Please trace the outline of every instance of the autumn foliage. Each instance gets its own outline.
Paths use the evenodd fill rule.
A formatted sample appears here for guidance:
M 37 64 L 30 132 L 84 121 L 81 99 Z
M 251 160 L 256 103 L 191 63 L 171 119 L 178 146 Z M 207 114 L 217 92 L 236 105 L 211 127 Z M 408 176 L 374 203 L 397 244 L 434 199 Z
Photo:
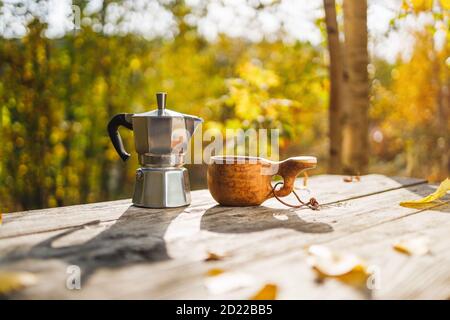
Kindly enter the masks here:
M 162 90 L 169 93 L 168 107 L 177 111 L 198 115 L 205 119 L 205 128 L 277 128 L 281 130 L 280 157 L 311 154 L 319 157 L 319 169 L 316 173 L 327 171 L 328 147 L 328 108 L 329 88 L 327 50 L 325 42 L 320 47 L 301 42 L 287 43 L 280 40 L 253 42 L 222 36 L 214 44 L 202 38 L 193 27 L 181 25 L 179 34 L 172 40 L 147 40 L 137 35 L 107 36 L 85 27 L 79 32 L 55 40 L 41 36 L 44 25 L 36 21 L 29 25 L 29 32 L 21 39 L 0 39 L 0 211 L 7 211 L 58 206 L 130 197 L 137 160 L 135 156 L 127 163 L 122 163 L 113 148 L 106 133 L 106 124 L 111 116 L 120 112 L 140 112 L 155 108 L 154 93 Z M 436 30 L 425 29 L 413 34 L 415 42 L 410 59 L 399 59 L 393 64 L 374 56 L 368 69 L 371 83 L 370 110 L 370 171 L 393 175 L 407 175 L 442 181 L 449 173 L 449 34 L 445 45 L 439 49 L 434 44 L 433 35 Z M 425 3 L 420 7 L 405 7 L 405 14 L 419 14 L 417 10 L 429 10 Z M 203 176 L 192 170 L 193 185 L 204 186 Z M 126 145 L 133 146 L 131 133 L 123 132 Z M 448 29 L 448 16 L 436 16 L 442 23 Z M 323 22 L 318 21 L 318 28 L 324 29 Z

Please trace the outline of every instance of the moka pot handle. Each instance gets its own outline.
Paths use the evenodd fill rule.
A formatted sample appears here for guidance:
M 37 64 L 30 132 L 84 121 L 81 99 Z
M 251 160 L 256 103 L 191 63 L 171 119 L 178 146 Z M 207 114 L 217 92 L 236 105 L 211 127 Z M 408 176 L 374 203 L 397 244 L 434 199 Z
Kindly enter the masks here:
M 133 131 L 133 127 L 131 122 L 131 118 L 132 114 L 121 113 L 123 114 L 118 114 L 113 117 L 109 122 L 107 128 L 109 136 L 114 147 L 117 152 L 123 161 L 126 161 L 131 155 L 125 150 L 120 134 L 118 130 L 120 126 L 126 127 L 128 129 Z

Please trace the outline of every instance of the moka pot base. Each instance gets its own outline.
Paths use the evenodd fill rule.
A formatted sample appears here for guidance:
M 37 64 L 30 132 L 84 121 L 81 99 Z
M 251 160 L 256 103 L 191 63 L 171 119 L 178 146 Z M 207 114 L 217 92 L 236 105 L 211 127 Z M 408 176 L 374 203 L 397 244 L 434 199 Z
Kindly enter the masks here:
M 136 179 L 134 193 L 132 200 L 133 205 L 148 208 L 170 208 L 186 206 L 191 203 L 190 189 L 188 173 L 187 169 L 183 167 L 164 167 L 160 168 L 150 167 L 142 167 L 136 170 Z

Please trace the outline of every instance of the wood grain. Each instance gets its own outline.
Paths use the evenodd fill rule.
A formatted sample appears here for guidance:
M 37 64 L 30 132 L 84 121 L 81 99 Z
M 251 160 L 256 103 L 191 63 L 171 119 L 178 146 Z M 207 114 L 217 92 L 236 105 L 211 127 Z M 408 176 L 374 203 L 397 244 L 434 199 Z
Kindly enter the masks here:
M 39 276 L 38 284 L 9 296 L 9 298 L 177 298 L 238 298 L 248 298 L 265 282 L 275 282 L 280 286 L 280 299 L 315 298 L 420 298 L 443 299 L 449 296 L 450 263 L 449 246 L 450 209 L 446 203 L 418 210 L 398 206 L 399 201 L 414 199 L 434 191 L 434 186 L 424 184 L 422 180 L 389 178 L 378 175 L 363 176 L 360 183 L 344 183 L 341 176 L 320 176 L 309 179 L 310 190 L 324 205 L 320 212 L 287 209 L 273 199 L 266 201 L 262 207 L 231 208 L 217 206 L 207 191 L 193 192 L 193 204 L 186 208 L 166 210 L 151 210 L 132 207 L 127 200 L 107 203 L 7 214 L 0 230 L 0 270 L 21 270 L 33 272 Z M 306 263 L 305 247 L 312 244 L 326 244 L 336 250 L 355 252 L 369 263 L 382 269 L 382 287 L 378 290 L 369 292 L 357 290 L 336 280 L 329 280 L 319 285 L 315 280 L 315 274 Z M 248 274 L 253 278 L 251 285 L 215 296 L 205 286 L 205 272 L 212 267 Z M 426 235 L 432 240 L 431 254 L 423 257 L 409 257 L 392 250 L 392 242 L 399 239 Z M 82 270 L 82 291 L 72 291 L 65 288 L 67 265 L 78 264 Z M 214 262 L 204 262 L 207 251 L 228 252 L 227 258 Z
M 54 230 L 61 230 L 75 227 L 96 221 L 104 222 L 115 221 L 124 214 L 131 204 L 131 199 L 72 206 L 51 209 L 35 210 L 3 214 L 3 224 L 0 230 L 0 239 L 28 234 L 32 234 Z M 329 204 L 405 187 L 423 184 L 426 180 L 420 179 L 396 177 L 390 178 L 380 175 L 372 175 L 362 176 L 359 183 L 344 183 L 341 175 L 321 175 L 308 178 L 309 194 L 300 191 L 301 195 L 305 197 L 311 195 L 317 198 L 320 204 Z M 192 192 L 193 203 L 186 210 L 211 206 L 217 204 L 206 189 Z M 275 200 L 271 199 L 264 203 L 265 206 L 282 209 L 287 208 Z M 142 214 L 162 212 L 162 209 L 143 209 Z M 285 200 L 295 202 L 295 198 L 289 195 Z M 297 179 L 297 185 L 302 186 L 302 179 Z

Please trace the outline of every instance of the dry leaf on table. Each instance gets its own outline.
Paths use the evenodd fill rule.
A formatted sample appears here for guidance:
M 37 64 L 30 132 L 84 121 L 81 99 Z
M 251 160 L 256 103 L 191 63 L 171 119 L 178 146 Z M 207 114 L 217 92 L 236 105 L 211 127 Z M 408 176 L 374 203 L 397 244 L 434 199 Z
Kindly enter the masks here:
M 328 277 L 337 279 L 351 285 L 358 286 L 365 285 L 369 275 L 364 261 L 356 255 L 347 253 L 339 253 L 331 251 L 329 248 L 319 245 L 314 245 L 308 248 L 309 255 L 308 262 L 318 274 L 320 280 Z
M 8 272 L 0 272 L 0 295 L 8 294 L 9 293 L 23 288 L 28 286 L 33 285 L 37 282 L 37 278 L 34 274 L 26 272 Z
M 417 237 L 419 238 L 415 238 L 403 240 L 396 243 L 393 246 L 394 249 L 402 253 L 409 255 L 414 255 L 418 256 L 427 254 L 429 251 L 429 239 L 426 237 Z
M 224 259 L 229 255 L 225 254 L 221 254 L 209 251 L 208 251 L 204 260 L 205 261 L 207 262 L 212 261 L 219 261 Z
M 207 275 L 207 276 L 211 277 L 219 275 L 225 272 L 225 270 L 219 268 L 216 268 L 208 270 Z
M 277 295 L 278 288 L 277 285 L 269 283 L 263 286 L 258 293 L 257 293 L 250 299 L 253 300 L 275 300 Z
M 361 179 L 359 175 L 355 176 L 344 177 L 343 180 L 345 182 L 360 182 Z
M 400 203 L 401 206 L 413 208 L 418 208 L 422 207 L 422 206 L 433 202 L 445 196 L 450 189 L 450 180 L 447 178 L 440 184 L 436 191 L 429 195 L 423 198 L 416 200 L 401 202 Z

